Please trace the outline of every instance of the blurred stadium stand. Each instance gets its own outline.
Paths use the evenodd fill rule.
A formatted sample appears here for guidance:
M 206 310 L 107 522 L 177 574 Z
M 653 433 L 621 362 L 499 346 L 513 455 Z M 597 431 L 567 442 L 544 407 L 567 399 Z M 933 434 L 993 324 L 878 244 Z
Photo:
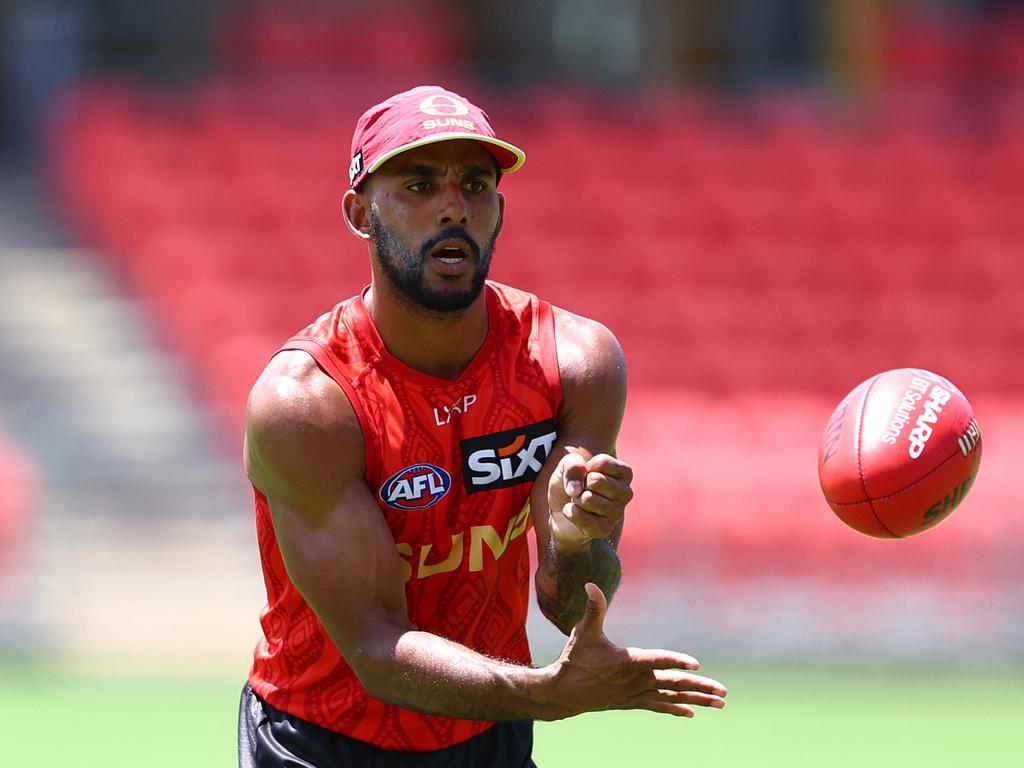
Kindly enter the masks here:
M 620 450 L 639 470 L 624 548 L 628 574 L 620 600 L 674 640 L 681 635 L 709 649 L 771 655 L 845 649 L 898 654 L 986 652 L 1018 656 L 1024 648 L 1020 600 L 1024 523 L 1013 458 L 1024 421 L 1019 385 L 1024 370 L 1024 263 L 1024 140 L 1024 14 L 999 8 L 971 16 L 919 4 L 829 3 L 832 50 L 816 73 L 829 87 L 755 89 L 758 70 L 807 74 L 808 48 L 774 60 L 768 42 L 711 73 L 714 51 L 662 51 L 587 85 L 568 61 L 604 32 L 574 28 L 571 47 L 533 56 L 563 70 L 553 83 L 512 76 L 512 64 L 479 55 L 481 15 L 465 8 L 466 35 L 438 3 L 230 4 L 210 33 L 218 69 L 182 88 L 103 76 L 76 85 L 52 116 L 46 182 L 62 199 L 65 224 L 89 253 L 8 251 L 2 264 L 11 317 L 40 323 L 35 337 L 14 326 L 0 327 L 0 350 L 43 337 L 62 341 L 14 375 L 33 389 L 58 366 L 83 399 L 76 408 L 109 434 L 80 439 L 106 452 L 71 450 L 63 426 L 30 416 L 43 429 L 34 448 L 52 475 L 89 469 L 90 506 L 115 521 L 97 528 L 90 545 L 119 527 L 139 526 L 118 563 L 192 557 L 248 598 L 243 578 L 259 579 L 246 531 L 247 501 L 237 465 L 245 395 L 268 356 L 294 331 L 366 282 L 366 248 L 347 234 L 339 214 L 352 127 L 365 106 L 413 83 L 436 79 L 484 104 L 503 133 L 528 150 L 526 168 L 502 181 L 509 208 L 492 275 L 607 323 L 624 344 L 632 388 Z M 987 444 L 981 475 L 962 512 L 927 536 L 900 543 L 870 541 L 842 528 L 821 499 L 813 469 L 820 430 L 839 396 L 875 371 L 907 365 L 932 368 L 958 382 L 975 404 Z M 724 49 L 743 31 L 717 24 L 711 4 L 649 2 L 635 21 L 642 31 L 659 8 L 676 22 L 718 29 Z M 143 521 L 156 515 L 175 533 L 209 539 L 197 519 L 222 520 L 221 547 L 190 552 L 189 539 L 156 556 Z M 119 604 L 128 612 L 152 590 L 175 606 L 181 571 L 170 565 Z M 851 13 L 876 42 L 851 50 Z M 77 631 L 100 646 L 103 631 L 82 618 Z M 96 568 L 90 549 L 77 548 L 74 568 Z M 712 616 L 698 626 L 678 626 L 679 616 Z M 725 84 L 730 96 L 683 85 Z M 551 3 L 550 23 L 564 23 L 564 12 Z M 73 458 L 61 465 L 55 443 Z
M 530 151 L 530 167 L 502 182 L 511 202 L 495 277 L 542 291 L 558 303 L 604 320 L 620 335 L 629 355 L 633 385 L 643 388 L 681 386 L 700 390 L 789 389 L 837 394 L 875 370 L 911 359 L 946 372 L 970 392 L 1013 392 L 1022 370 L 1015 356 L 977 354 L 979 346 L 1011 349 L 1024 342 L 1023 274 L 1018 257 L 1024 144 L 1011 131 L 985 141 L 880 128 L 825 127 L 785 115 L 707 116 L 659 109 L 638 98 L 628 102 L 599 97 L 582 106 L 570 91 L 521 100 L 501 120 Z M 99 245 L 132 291 L 157 307 L 167 338 L 193 361 L 212 400 L 233 374 L 246 382 L 261 359 L 256 347 L 249 370 L 236 368 L 237 359 L 211 359 L 210 328 L 217 328 L 224 341 L 280 339 L 366 280 L 366 258 L 358 242 L 347 239 L 337 209 L 355 103 L 330 91 L 301 115 L 280 115 L 260 96 L 264 114 L 253 114 L 239 97 L 221 100 L 203 94 L 168 102 L 149 93 L 82 91 L 67 117 L 58 171 L 79 230 Z M 225 404 L 237 427 L 237 401 Z M 643 303 L 621 300 L 624 288 Z
M 238 499 L 246 492 L 237 479 L 237 463 L 211 447 L 216 442 L 187 385 L 179 361 L 161 349 L 149 327 L 145 309 L 116 286 L 93 253 L 60 244 L 57 226 L 30 204 L 25 184 L 0 186 L 0 354 L 8 362 L 0 368 L 0 409 L 7 447 L 2 460 L 4 552 L 0 555 L 0 647 L 23 652 L 73 651 L 84 655 L 193 653 L 193 640 L 211 622 L 248 623 L 250 615 L 239 598 L 260 599 L 250 582 L 258 573 L 244 554 L 251 531 L 239 526 Z M 208 573 L 192 567 L 218 561 L 217 589 L 207 590 Z M 207 594 L 203 604 L 189 606 L 189 594 Z M 26 461 L 36 469 L 18 470 Z M 163 622 L 172 617 L 174 632 Z
M 0 499 L 0 594 L 5 593 L 8 587 L 7 580 L 26 555 L 29 520 L 37 504 L 38 484 L 37 469 L 13 441 L 0 432 L 0 486 L 4 489 Z

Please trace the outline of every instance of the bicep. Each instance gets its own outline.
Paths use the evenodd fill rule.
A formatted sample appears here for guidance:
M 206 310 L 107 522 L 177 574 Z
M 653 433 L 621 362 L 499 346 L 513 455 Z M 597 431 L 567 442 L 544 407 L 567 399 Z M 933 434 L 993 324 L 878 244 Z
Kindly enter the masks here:
M 280 359 L 279 355 L 258 382 L 250 397 L 246 441 L 246 465 L 251 480 L 268 500 L 276 538 L 289 578 L 315 613 L 346 660 L 356 668 L 360 656 L 373 642 L 386 642 L 388 637 L 409 627 L 405 603 L 403 565 L 386 522 L 363 478 L 363 441 L 356 418 L 345 394 L 306 357 Z
M 397 553 L 392 535 L 365 485 L 360 482 L 347 484 L 327 509 L 318 509 L 280 495 L 268 497 L 277 540 L 290 579 L 316 614 L 340 651 L 354 668 L 369 642 L 381 639 L 382 629 L 410 629 L 406 611 L 403 564 Z

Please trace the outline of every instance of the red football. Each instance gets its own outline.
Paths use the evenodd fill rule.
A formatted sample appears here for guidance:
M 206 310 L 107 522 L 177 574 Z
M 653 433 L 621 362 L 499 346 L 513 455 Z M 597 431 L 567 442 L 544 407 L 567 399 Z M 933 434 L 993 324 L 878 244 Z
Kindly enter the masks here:
M 864 534 L 880 538 L 900 538 L 918 534 L 945 519 L 965 497 L 976 476 L 981 458 L 981 435 L 973 410 L 963 393 L 943 377 L 926 370 L 906 368 L 881 372 L 857 386 L 842 400 L 827 424 L 818 453 L 818 472 L 822 490 L 831 508 L 847 525 Z

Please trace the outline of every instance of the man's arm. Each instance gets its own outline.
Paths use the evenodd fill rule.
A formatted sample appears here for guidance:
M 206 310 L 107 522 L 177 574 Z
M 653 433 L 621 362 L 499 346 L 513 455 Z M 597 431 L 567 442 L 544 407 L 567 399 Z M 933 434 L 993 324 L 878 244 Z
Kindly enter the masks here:
M 610 601 L 619 583 L 622 569 L 616 550 L 622 531 L 625 505 L 632 499 L 632 468 L 615 457 L 615 445 L 626 402 L 625 364 L 620 346 L 612 334 L 599 323 L 555 309 L 556 339 L 564 400 L 558 417 L 558 438 L 548 462 L 531 492 L 531 505 L 538 546 L 539 560 L 536 581 L 538 603 L 545 616 L 567 636 L 584 614 L 587 602 L 586 582 L 595 582 Z
M 616 648 L 603 637 L 603 597 L 595 596 L 594 608 L 586 621 L 581 622 L 559 660 L 541 670 L 492 659 L 452 641 L 418 629 L 408 620 L 403 571 L 393 538 L 364 479 L 363 441 L 355 414 L 343 391 L 303 352 L 286 352 L 275 357 L 250 394 L 245 462 L 254 486 L 267 496 L 280 550 L 290 577 L 366 689 L 378 699 L 428 713 L 470 719 L 556 719 L 598 709 L 641 708 L 692 717 L 694 706 L 721 706 L 724 689 L 719 683 L 692 673 L 698 663 L 683 653 Z

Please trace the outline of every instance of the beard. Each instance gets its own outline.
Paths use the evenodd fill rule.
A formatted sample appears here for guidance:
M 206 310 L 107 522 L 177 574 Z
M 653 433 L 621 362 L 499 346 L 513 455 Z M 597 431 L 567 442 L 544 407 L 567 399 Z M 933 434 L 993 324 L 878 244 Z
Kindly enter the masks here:
M 447 227 L 425 242 L 416 252 L 396 237 L 392 231 L 382 224 L 375 210 L 370 208 L 371 238 L 375 247 L 376 258 L 388 281 L 400 297 L 406 299 L 410 306 L 436 314 L 456 313 L 467 309 L 480 295 L 487 277 L 499 228 L 495 229 L 482 249 L 462 227 Z M 428 285 L 425 278 L 425 268 L 431 250 L 444 240 L 454 238 L 463 240 L 471 251 L 470 256 L 475 266 L 469 285 L 463 286 L 453 279 L 446 285 L 436 286 Z

